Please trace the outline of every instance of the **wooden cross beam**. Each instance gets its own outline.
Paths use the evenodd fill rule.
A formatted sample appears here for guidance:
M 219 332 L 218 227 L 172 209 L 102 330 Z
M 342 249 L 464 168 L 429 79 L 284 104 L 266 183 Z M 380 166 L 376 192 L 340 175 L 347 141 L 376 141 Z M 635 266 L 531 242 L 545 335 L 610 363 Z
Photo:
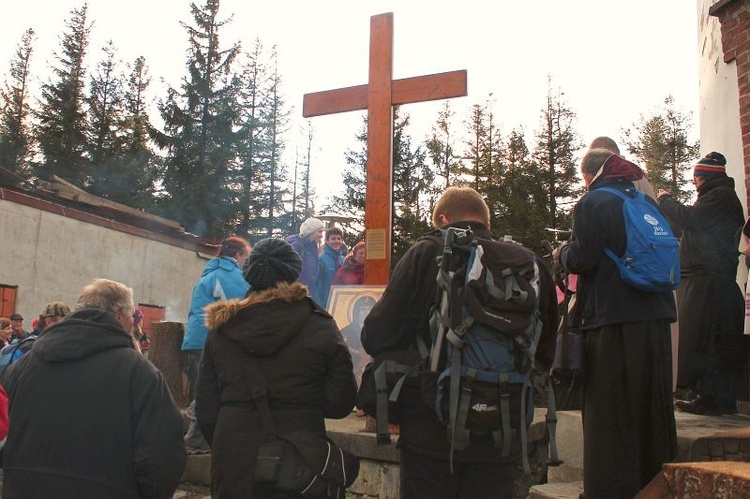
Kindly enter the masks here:
M 303 117 L 310 117 L 364 109 L 368 109 L 367 176 L 365 215 L 365 237 L 367 248 L 367 257 L 365 267 L 365 284 L 374 285 L 387 284 L 390 272 L 392 219 L 392 170 L 393 106 L 403 104 L 467 96 L 467 72 L 463 70 L 397 80 L 392 79 L 393 53 L 393 13 L 371 16 L 369 75 L 369 84 L 303 95 Z

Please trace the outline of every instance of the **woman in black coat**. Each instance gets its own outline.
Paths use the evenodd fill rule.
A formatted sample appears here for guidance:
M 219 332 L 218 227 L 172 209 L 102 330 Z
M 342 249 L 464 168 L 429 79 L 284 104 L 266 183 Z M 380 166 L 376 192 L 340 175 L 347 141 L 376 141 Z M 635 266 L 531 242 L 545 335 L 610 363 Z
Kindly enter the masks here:
M 250 257 L 245 277 L 250 285 L 250 291 L 245 299 L 219 302 L 206 307 L 206 322 L 210 329 L 201 363 L 196 395 L 196 417 L 212 451 L 212 498 L 264 497 L 264 492 L 254 487 L 253 479 L 258 449 L 267 436 L 253 398 L 248 360 L 255 356 L 265 379 L 265 387 L 276 433 L 283 434 L 298 431 L 318 432 L 325 437 L 325 418 L 344 418 L 350 413 L 354 405 L 356 389 L 350 354 L 332 317 L 307 296 L 307 289 L 296 280 L 301 270 L 301 260 L 289 244 L 279 239 L 265 239 L 256 245 Z

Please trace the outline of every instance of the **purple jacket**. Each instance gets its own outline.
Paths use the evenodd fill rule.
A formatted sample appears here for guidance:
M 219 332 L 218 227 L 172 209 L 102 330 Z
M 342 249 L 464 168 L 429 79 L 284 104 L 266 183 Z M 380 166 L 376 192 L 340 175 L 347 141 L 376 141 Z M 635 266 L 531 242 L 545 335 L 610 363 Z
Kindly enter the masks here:
M 297 234 L 286 237 L 286 240 L 300 256 L 302 263 L 302 269 L 298 281 L 305 285 L 308 289 L 308 295 L 312 296 L 316 288 L 316 284 L 319 267 L 319 259 L 318 246 L 316 242 L 306 238 L 302 238 Z

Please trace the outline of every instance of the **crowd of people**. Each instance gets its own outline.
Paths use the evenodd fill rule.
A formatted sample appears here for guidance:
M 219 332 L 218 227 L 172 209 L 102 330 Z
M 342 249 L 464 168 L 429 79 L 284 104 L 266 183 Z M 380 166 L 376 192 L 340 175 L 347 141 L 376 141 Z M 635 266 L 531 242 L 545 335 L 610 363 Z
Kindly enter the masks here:
M 351 327 L 362 331 L 349 345 L 326 308 L 333 284 L 363 284 L 366 253 L 364 241 L 347 248 L 340 228 L 327 228 L 316 218 L 305 219 L 298 233 L 285 239 L 267 238 L 252 246 L 242 237 L 226 237 L 194 286 L 181 357 L 190 401 L 188 431 L 161 374 L 147 359 L 148 337 L 142 330 L 143 313 L 134 306 L 132 290 L 122 283 L 97 278 L 82 288 L 73 311 L 62 302 L 49 303 L 40 314 L 34 331 L 26 332 L 20 313 L 0 320 L 0 340 L 4 353 L 16 345 L 17 355 L 0 367 L 0 434 L 9 428 L 3 455 L 3 497 L 171 497 L 185 466 L 187 453 L 211 452 L 212 497 L 299 497 L 293 492 L 279 492 L 259 478 L 259 467 L 268 465 L 265 442 L 279 435 L 304 435 L 322 442 L 326 437 L 325 418 L 345 418 L 354 408 L 357 385 L 355 370 L 363 357 L 429 348 L 433 315 L 437 306 L 438 259 L 445 249 L 434 241 L 449 229 L 470 229 L 478 238 L 492 239 L 489 207 L 478 192 L 468 187 L 448 187 L 433 207 L 434 236 L 420 238 L 397 264 L 381 298 L 361 297 L 355 304 Z M 674 409 L 699 414 L 732 414 L 737 400 L 747 398 L 747 338 L 744 333 L 744 303 L 736 278 L 741 233 L 750 241 L 750 231 L 723 156 L 715 151 L 696 163 L 693 173 L 698 200 L 686 206 L 664 189 L 655 194 L 640 167 L 622 157 L 615 141 L 603 136 L 592 142 L 580 165 L 587 191 L 574 208 L 572 237 L 553 254 L 566 271 L 578 276 L 576 328 L 583 333 L 584 384 L 583 389 L 584 498 L 632 498 L 678 455 Z M 501 454 L 495 433 L 472 433 L 465 447 L 454 449 L 438 413 L 424 402 L 420 377 L 405 378 L 398 399 L 402 498 L 512 498 L 520 454 Z M 660 208 L 680 238 L 682 282 L 676 292 L 640 290 L 624 281 L 612 254 L 624 255 L 627 240 L 622 198 L 611 190 L 626 194 L 638 189 L 647 194 L 648 203 Z M 537 368 L 548 372 L 555 356 L 558 321 L 556 286 L 551 270 L 541 263 L 537 269 L 539 340 L 533 353 Z M 678 393 L 673 390 L 670 324 L 680 319 Z M 8 426 L 3 414 L 6 391 Z

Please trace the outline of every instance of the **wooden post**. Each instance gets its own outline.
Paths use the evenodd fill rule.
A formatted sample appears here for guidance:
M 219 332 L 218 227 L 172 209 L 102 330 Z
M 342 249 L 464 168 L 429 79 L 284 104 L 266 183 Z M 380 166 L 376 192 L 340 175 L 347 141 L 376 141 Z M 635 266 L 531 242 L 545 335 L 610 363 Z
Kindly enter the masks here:
M 183 381 L 181 354 L 181 349 L 184 333 L 184 325 L 179 322 L 154 322 L 151 326 L 151 341 L 148 358 L 162 374 L 178 407 L 186 407 L 188 402 Z

